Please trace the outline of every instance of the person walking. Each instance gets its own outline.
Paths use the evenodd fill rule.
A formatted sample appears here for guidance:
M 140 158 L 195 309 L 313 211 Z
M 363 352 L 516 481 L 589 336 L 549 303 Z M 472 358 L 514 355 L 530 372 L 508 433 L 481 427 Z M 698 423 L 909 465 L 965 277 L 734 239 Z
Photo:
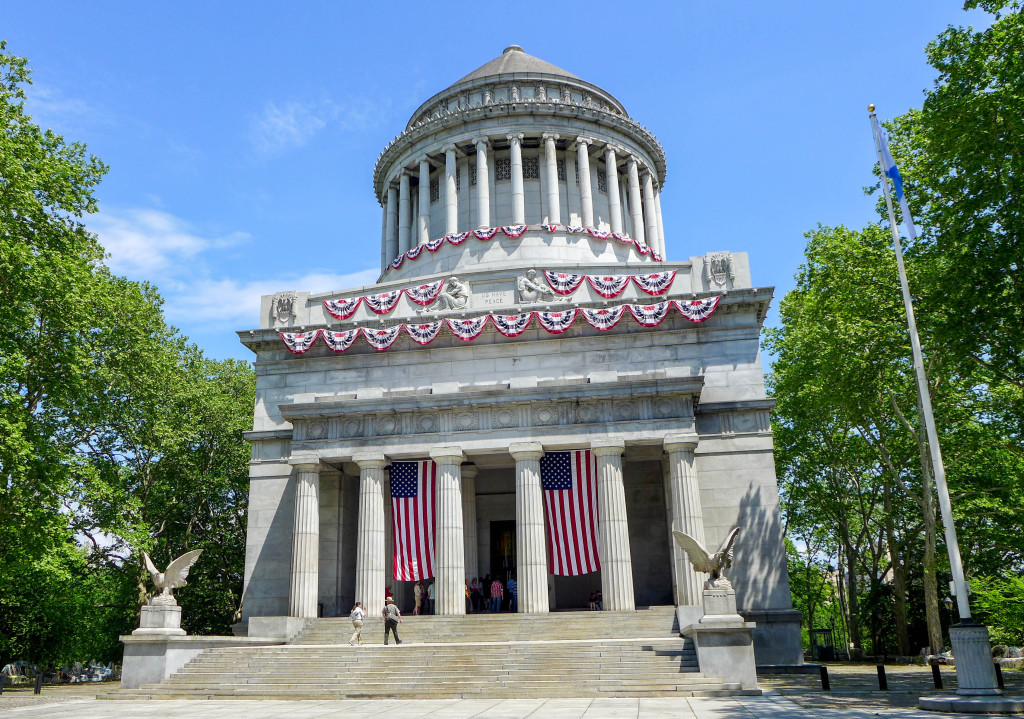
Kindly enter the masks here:
M 510 610 L 513 614 L 517 612 L 517 584 L 514 574 L 509 580 L 507 585 L 509 594 L 511 595 L 510 602 Z
M 501 580 L 496 577 L 491 584 L 490 590 L 491 598 L 491 613 L 500 613 L 500 608 L 503 597 L 503 586 Z
M 472 611 L 475 613 L 481 611 L 482 592 L 477 578 L 473 578 L 471 582 L 470 590 L 472 607 Z
M 415 602 L 414 615 L 421 615 L 422 611 L 421 607 L 423 596 L 423 587 L 421 581 L 417 581 L 414 586 L 414 596 Z
M 363 625 L 363 620 L 365 613 L 361 606 L 361 602 L 356 602 L 350 613 L 350 617 L 354 630 L 349 642 L 350 645 L 361 644 L 361 632 Z
M 382 614 L 385 626 L 384 646 L 388 646 L 388 636 L 389 632 L 393 635 L 397 645 L 402 643 L 398 635 L 397 628 L 398 624 L 402 622 L 401 614 L 397 606 L 395 605 L 393 597 L 388 596 Z
M 427 613 L 433 615 L 435 612 L 435 586 L 436 582 L 432 581 L 427 588 L 427 594 L 428 604 Z

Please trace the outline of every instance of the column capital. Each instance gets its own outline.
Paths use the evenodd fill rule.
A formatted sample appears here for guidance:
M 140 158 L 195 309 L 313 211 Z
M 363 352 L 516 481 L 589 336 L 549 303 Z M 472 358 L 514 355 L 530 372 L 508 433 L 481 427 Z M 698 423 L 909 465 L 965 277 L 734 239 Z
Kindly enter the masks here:
M 506 139 L 510 141 L 510 142 L 514 142 L 518 144 L 522 141 L 525 136 L 524 133 L 514 133 L 506 135 Z
M 448 153 L 449 152 L 457 152 L 457 146 L 453 143 L 449 143 L 440 148 L 442 152 Z
M 613 455 L 620 455 L 624 453 L 625 443 L 623 439 L 619 438 L 605 438 L 591 441 L 591 449 L 596 456 Z
M 509 452 L 516 461 L 525 460 L 540 459 L 544 454 L 543 445 L 536 442 L 517 442 L 509 444 Z
M 553 141 L 557 140 L 561 137 L 558 133 L 550 132 L 546 132 L 542 134 L 542 139 L 546 141 Z
M 663 445 L 666 452 L 681 451 L 692 451 L 697 448 L 699 441 L 699 436 L 696 434 L 677 434 L 664 437 Z
M 467 463 L 461 467 L 461 476 L 465 479 L 473 479 L 478 475 L 479 469 L 475 464 L 471 463 Z
M 481 145 L 486 148 L 489 143 L 489 137 L 478 137 L 472 139 L 471 143 L 479 149 Z
M 320 465 L 320 458 L 314 451 L 313 453 L 299 453 L 291 455 L 288 460 L 288 464 L 298 469 L 313 470 L 318 470 Z
M 606 142 L 604 145 L 604 149 L 606 153 L 609 152 L 613 154 L 613 155 L 622 151 L 618 146 L 610 142 Z
M 640 162 L 638 157 L 634 154 L 630 153 L 628 156 L 627 161 L 631 166 L 640 166 Z
M 576 145 L 594 145 L 594 139 L 589 137 L 582 136 L 578 136 L 575 140 Z
M 420 156 L 417 161 L 422 170 L 422 165 L 425 164 L 430 165 L 431 161 L 428 155 L 424 154 L 425 155 Z
M 452 463 L 465 461 L 465 456 L 460 447 L 456 446 L 448 446 L 446 447 L 440 447 L 432 448 L 429 453 L 432 460 L 439 462 Z
M 388 461 L 383 453 L 379 452 L 365 452 L 352 455 L 352 461 L 362 469 L 381 468 L 387 466 Z

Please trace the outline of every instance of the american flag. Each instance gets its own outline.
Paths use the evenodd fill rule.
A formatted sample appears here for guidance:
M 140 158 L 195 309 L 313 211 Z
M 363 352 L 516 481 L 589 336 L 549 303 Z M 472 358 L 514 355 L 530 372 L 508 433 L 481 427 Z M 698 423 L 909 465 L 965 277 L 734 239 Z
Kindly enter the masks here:
M 562 576 L 573 576 L 591 573 L 600 569 L 598 530 L 598 505 L 596 475 L 596 460 L 590 450 L 546 453 L 540 460 L 541 481 L 546 503 L 549 544 L 549 567 L 552 574 Z
M 434 576 L 435 504 L 437 473 L 436 463 L 430 460 L 412 462 L 395 462 L 391 463 L 390 478 L 392 502 L 394 546 L 394 579 L 403 581 L 427 579 Z

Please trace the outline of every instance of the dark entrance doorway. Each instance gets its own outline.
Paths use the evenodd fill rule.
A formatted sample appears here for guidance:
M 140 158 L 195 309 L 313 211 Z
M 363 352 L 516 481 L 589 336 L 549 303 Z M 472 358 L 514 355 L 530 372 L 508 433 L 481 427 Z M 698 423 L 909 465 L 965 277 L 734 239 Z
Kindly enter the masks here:
M 490 521 L 490 547 L 491 551 L 490 562 L 492 579 L 499 578 L 505 585 L 515 572 L 516 562 L 516 523 L 514 519 L 509 521 Z

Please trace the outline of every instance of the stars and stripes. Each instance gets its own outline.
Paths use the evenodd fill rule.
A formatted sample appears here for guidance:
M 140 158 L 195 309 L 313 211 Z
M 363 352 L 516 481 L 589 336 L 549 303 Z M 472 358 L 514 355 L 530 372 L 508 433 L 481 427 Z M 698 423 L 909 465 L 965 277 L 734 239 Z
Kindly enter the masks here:
M 446 280 L 443 278 L 433 282 L 420 285 L 419 286 L 405 289 L 406 294 L 412 302 L 423 306 L 430 305 L 436 298 L 440 292 Z
M 528 327 L 531 321 L 533 315 L 532 311 L 524 313 L 508 315 L 494 314 L 491 315 L 492 322 L 500 333 L 507 337 L 515 337 L 523 333 Z
M 342 353 L 351 347 L 361 331 L 360 327 L 351 330 L 341 331 L 320 330 L 325 342 L 331 350 L 337 353 Z
M 332 316 L 340 320 L 345 320 L 352 316 L 356 311 L 365 298 L 360 296 L 355 298 L 334 300 L 325 300 L 324 303 L 326 309 Z
M 475 318 L 461 319 L 446 319 L 447 324 L 453 333 L 462 340 L 467 341 L 474 339 L 482 332 L 486 325 L 489 315 L 483 315 Z
M 283 332 L 279 333 L 289 351 L 295 354 L 301 354 L 309 350 L 315 342 L 320 330 L 315 330 L 308 332 L 289 333 Z
M 511 238 L 517 238 L 524 234 L 529 226 L 525 224 L 512 225 L 502 226 L 500 229 L 505 235 Z
M 392 500 L 394 560 L 393 579 L 403 581 L 413 581 L 434 577 L 434 548 L 436 524 L 435 499 L 436 495 L 437 465 L 431 460 L 411 462 L 392 462 L 390 472 L 390 483 Z
M 702 322 L 712 315 L 720 302 L 722 296 L 715 296 L 702 299 L 686 300 L 676 300 L 674 302 L 679 312 L 692 322 Z
M 615 275 L 611 276 L 591 275 L 587 275 L 587 281 L 595 291 L 602 297 L 608 299 L 617 297 L 622 294 L 629 283 L 631 275 Z
M 369 308 L 376 314 L 386 314 L 392 312 L 405 290 L 399 289 L 382 293 L 364 296 L 364 301 Z
M 663 272 L 637 275 L 632 276 L 633 282 L 641 291 L 654 296 L 665 294 L 671 287 L 676 275 L 676 270 Z
M 499 228 L 488 228 L 484 229 L 480 229 L 474 230 L 472 232 L 477 238 L 477 239 L 486 241 L 492 239 L 496 234 Z
M 546 507 L 549 552 L 548 563 L 550 573 L 559 576 L 576 576 L 600 570 L 596 459 L 589 449 L 567 452 L 548 452 L 540 460 L 541 481 Z
M 363 335 L 369 344 L 379 351 L 385 350 L 393 344 L 403 326 L 404 325 L 395 325 L 391 327 L 378 329 L 370 328 L 363 328 Z
M 426 345 L 433 341 L 439 333 L 443 324 L 443 320 L 426 323 L 410 324 L 405 325 L 406 330 L 410 337 L 416 342 L 421 345 Z
M 570 328 L 577 316 L 577 309 L 572 309 L 567 311 L 538 311 L 535 314 L 539 322 L 546 331 L 552 334 L 560 334 L 566 331 Z
M 589 324 L 599 330 L 606 331 L 614 327 L 620 320 L 626 308 L 626 305 L 620 305 L 615 307 L 594 309 L 588 308 L 581 308 L 584 317 Z
M 666 317 L 671 306 L 671 303 L 666 301 L 649 305 L 645 305 L 631 304 L 628 306 L 631 314 L 636 322 L 646 327 L 653 327 L 659 325 Z
M 544 273 L 549 285 L 556 294 L 563 295 L 569 295 L 576 291 L 583 281 L 586 275 L 575 273 L 562 273 L 553 271 L 545 270 Z

